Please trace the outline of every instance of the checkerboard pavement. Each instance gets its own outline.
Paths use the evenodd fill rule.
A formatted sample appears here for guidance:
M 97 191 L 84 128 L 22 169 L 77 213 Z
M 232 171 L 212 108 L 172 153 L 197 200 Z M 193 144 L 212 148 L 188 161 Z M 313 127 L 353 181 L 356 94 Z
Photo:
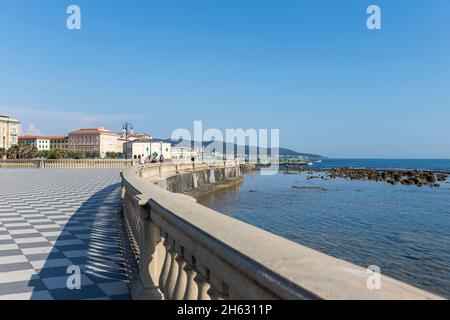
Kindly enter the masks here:
M 120 197 L 120 175 L 118 170 L 82 170 L 0 169 L 0 300 L 54 300 L 115 299 L 129 299 L 128 287 L 123 266 L 124 262 L 119 248 L 116 229 L 116 212 Z M 69 277 L 68 266 L 78 266 L 81 271 L 81 289 L 68 290 L 67 283 Z

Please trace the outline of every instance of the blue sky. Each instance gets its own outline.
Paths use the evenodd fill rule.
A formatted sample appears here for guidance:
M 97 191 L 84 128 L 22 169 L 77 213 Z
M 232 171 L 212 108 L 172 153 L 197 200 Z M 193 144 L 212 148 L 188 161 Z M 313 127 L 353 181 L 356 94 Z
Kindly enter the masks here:
M 0 6 L 0 113 L 20 118 L 27 133 L 60 134 L 82 127 L 104 126 L 119 131 L 124 120 L 132 121 L 138 131 L 148 132 L 157 137 L 168 137 L 175 128 L 193 129 L 193 120 L 202 120 L 205 128 L 279 128 L 282 146 L 333 157 L 450 158 L 450 13 L 450 0 L 421 1 L 299 0 L 182 0 L 173 1 L 41 0 L 2 0 Z M 82 31 L 69 31 L 66 27 L 66 7 L 71 4 L 80 5 L 82 12 Z M 378 4 L 382 11 L 382 30 L 369 31 L 366 27 L 366 10 L 369 4 Z

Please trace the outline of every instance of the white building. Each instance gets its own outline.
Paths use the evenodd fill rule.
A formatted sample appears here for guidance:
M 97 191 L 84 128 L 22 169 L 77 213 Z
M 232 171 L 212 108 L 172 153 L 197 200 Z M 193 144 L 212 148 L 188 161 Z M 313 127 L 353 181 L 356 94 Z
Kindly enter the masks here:
M 183 147 L 172 147 L 171 156 L 173 160 L 187 160 L 191 161 L 192 158 L 195 158 L 197 160 L 202 157 L 203 148 L 199 147 L 197 148 L 185 147 L 181 146 Z
M 143 155 L 145 159 L 159 158 L 161 153 L 166 160 L 171 159 L 171 150 L 172 148 L 170 143 L 166 143 L 162 141 L 153 141 L 149 139 L 143 139 L 137 140 L 129 141 L 123 145 L 123 152 L 127 157 L 129 159 L 140 159 Z
M 9 149 L 13 145 L 18 144 L 18 137 L 20 133 L 20 122 L 7 116 L 0 115 L 0 148 Z
M 50 150 L 51 145 L 49 137 L 37 136 L 20 136 L 18 139 L 20 143 L 24 143 L 36 148 L 40 151 Z

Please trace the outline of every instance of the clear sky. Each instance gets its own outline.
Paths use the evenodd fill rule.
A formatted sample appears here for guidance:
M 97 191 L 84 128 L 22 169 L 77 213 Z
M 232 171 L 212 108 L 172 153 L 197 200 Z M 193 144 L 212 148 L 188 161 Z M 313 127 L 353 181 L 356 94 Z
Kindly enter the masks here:
M 333 157 L 450 158 L 450 0 L 395 1 L 331 0 L 175 0 L 171 1 L 43 0 L 2 0 L 0 6 L 0 114 L 8 114 L 22 121 L 25 133 L 61 134 L 83 127 L 104 126 L 112 130 L 120 130 L 122 121 L 132 121 L 137 131 L 148 132 L 157 137 L 169 137 L 175 128 L 193 129 L 193 120 L 202 120 L 206 128 L 280 128 L 281 146 Z M 80 5 L 82 12 L 82 31 L 69 31 L 66 27 L 66 7 L 71 4 Z M 382 30 L 368 30 L 366 8 L 371 4 L 380 5 L 382 12 Z

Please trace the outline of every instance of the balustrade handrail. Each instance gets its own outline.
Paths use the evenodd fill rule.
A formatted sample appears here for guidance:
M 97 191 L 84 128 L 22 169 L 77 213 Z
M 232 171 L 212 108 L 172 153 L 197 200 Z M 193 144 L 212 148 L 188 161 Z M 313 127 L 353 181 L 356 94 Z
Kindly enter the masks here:
M 176 194 L 159 187 L 155 183 L 172 175 L 187 171 L 175 164 L 163 175 L 163 168 L 169 164 L 127 168 L 122 172 L 123 186 L 124 214 L 132 239 L 139 251 L 139 274 L 132 288 L 132 296 L 137 299 L 442 299 L 437 296 L 381 274 L 381 289 L 370 290 L 367 284 L 369 275 L 366 269 L 316 251 L 230 217 L 196 203 L 194 198 L 181 194 Z M 224 162 L 213 165 L 207 163 L 202 170 L 210 170 L 221 167 L 225 170 L 233 164 Z M 195 171 L 195 163 L 191 171 Z
M 51 169 L 62 168 L 122 168 L 134 165 L 134 160 L 116 159 L 13 159 L 0 159 L 0 168 L 47 168 Z

